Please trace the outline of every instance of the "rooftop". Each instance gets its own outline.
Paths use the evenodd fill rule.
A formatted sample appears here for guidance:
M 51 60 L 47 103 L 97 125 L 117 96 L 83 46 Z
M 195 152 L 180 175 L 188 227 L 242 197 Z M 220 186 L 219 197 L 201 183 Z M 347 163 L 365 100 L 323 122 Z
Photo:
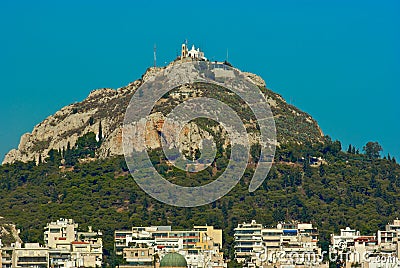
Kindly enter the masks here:
M 160 263 L 160 267 L 187 267 L 187 262 L 185 258 L 181 254 L 173 252 L 173 253 L 166 254 L 161 260 Z

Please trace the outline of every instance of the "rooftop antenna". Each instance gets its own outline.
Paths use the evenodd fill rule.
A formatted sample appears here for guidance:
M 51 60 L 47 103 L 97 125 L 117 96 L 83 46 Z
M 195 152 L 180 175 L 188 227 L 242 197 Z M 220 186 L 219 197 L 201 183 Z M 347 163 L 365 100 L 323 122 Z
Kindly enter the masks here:
M 154 44 L 154 52 L 153 50 L 154 58 L 154 66 L 155 68 L 157 64 L 156 63 L 156 51 L 157 47 L 156 49 L 156 44 Z
M 229 58 L 228 49 L 227 47 L 226 54 L 226 62 L 230 62 L 228 60 Z

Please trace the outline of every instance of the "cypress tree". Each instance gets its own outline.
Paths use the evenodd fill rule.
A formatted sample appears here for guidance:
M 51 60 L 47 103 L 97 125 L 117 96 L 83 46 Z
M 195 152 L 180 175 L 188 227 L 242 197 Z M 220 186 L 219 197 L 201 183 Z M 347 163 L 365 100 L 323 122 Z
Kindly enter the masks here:
M 102 140 L 103 136 L 102 129 L 102 125 L 100 120 L 98 134 L 99 144 Z
M 321 163 L 319 167 L 319 176 L 322 177 L 326 174 L 325 173 L 324 165 Z

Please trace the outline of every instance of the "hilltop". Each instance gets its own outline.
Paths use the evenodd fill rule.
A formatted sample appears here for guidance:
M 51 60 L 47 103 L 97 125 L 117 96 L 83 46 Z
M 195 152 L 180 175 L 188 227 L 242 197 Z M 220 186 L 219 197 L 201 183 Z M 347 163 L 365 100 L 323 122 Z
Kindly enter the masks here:
M 123 154 L 122 147 L 122 128 L 125 111 L 133 95 L 142 84 L 157 73 L 163 70 L 167 67 L 149 67 L 141 78 L 134 81 L 123 87 L 116 89 L 105 88 L 92 91 L 83 101 L 66 106 L 34 127 L 31 133 L 24 134 L 21 138 L 18 148 L 10 151 L 5 157 L 3 163 L 12 163 L 16 161 L 28 162 L 33 160 L 37 162 L 47 157 L 51 149 L 59 151 L 65 150 L 69 147 L 72 148 L 76 145 L 78 138 L 90 132 L 96 133 L 97 139 L 100 132 L 102 142 L 96 153 L 95 158 L 104 158 Z M 308 114 L 287 103 L 280 95 L 268 89 L 264 80 L 256 74 L 245 72 L 246 76 L 264 93 L 274 115 L 277 131 L 277 139 L 280 144 L 293 143 L 301 144 L 323 142 L 323 134 L 316 121 Z M 160 142 L 157 127 L 158 121 L 162 121 L 169 106 L 177 103 L 170 97 L 166 100 L 160 101 L 159 110 L 154 110 L 151 119 L 153 126 L 146 128 L 146 138 L 153 149 L 160 147 Z M 179 93 L 190 94 L 195 93 L 199 96 L 219 94 L 223 99 L 226 94 L 223 88 L 218 88 L 197 84 L 187 87 L 183 85 L 175 90 Z M 190 141 L 181 140 L 182 143 L 189 143 L 189 147 L 195 147 L 197 140 Z M 192 124 L 190 131 L 197 131 L 198 127 Z M 232 99 L 226 98 L 227 104 L 234 104 Z M 169 64 L 179 64 L 181 61 L 175 61 Z M 206 136 L 207 129 L 201 132 Z

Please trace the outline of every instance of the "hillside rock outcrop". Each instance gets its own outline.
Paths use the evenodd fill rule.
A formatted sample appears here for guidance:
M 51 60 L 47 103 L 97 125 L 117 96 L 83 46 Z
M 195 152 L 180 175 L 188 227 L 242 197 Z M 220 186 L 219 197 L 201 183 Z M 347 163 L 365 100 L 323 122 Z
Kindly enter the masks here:
M 151 67 L 143 74 L 142 78 L 130 83 L 126 86 L 116 89 L 105 88 L 92 91 L 84 101 L 66 106 L 34 127 L 31 133 L 23 134 L 17 149 L 13 149 L 5 156 L 3 164 L 18 161 L 38 161 L 39 157 L 45 159 L 51 149 L 62 150 L 69 146 L 72 148 L 76 143 L 79 137 L 89 132 L 99 135 L 101 124 L 102 142 L 101 146 L 97 151 L 97 157 L 102 158 L 123 154 L 122 141 L 122 130 L 125 111 L 133 95 L 143 82 L 165 68 Z M 244 73 L 249 79 L 263 91 L 274 115 L 277 132 L 278 143 L 292 142 L 301 143 L 305 141 L 314 142 L 322 141 L 323 135 L 316 121 L 309 115 L 292 106 L 287 104 L 281 96 L 265 88 L 265 81 L 260 77 L 251 73 Z M 157 148 L 161 146 L 160 133 L 163 117 L 160 113 L 152 114 L 146 125 L 135 126 L 139 128 L 145 128 L 146 144 L 135 145 L 139 147 Z M 211 135 L 203 130 L 197 128 L 196 124 L 188 124 L 186 131 L 192 134 L 180 137 L 180 148 L 187 150 L 196 148 L 200 139 Z M 186 95 L 188 89 L 182 86 Z M 166 134 L 167 139 L 171 138 Z M 170 64 L 178 64 L 174 62 Z

